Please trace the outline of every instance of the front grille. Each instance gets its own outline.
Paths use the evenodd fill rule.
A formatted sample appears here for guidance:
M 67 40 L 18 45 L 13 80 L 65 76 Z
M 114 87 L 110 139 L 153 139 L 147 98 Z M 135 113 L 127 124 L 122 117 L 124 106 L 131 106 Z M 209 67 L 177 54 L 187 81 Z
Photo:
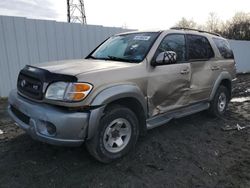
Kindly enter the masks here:
M 36 100 L 41 100 L 42 98 L 42 82 L 38 79 L 26 74 L 20 73 L 18 77 L 18 80 L 17 85 L 18 91 L 27 96 L 31 98 L 38 99 Z
M 29 117 L 14 107 L 12 106 L 10 107 L 12 112 L 14 113 L 16 117 L 26 124 L 29 124 L 30 118 L 31 117 Z

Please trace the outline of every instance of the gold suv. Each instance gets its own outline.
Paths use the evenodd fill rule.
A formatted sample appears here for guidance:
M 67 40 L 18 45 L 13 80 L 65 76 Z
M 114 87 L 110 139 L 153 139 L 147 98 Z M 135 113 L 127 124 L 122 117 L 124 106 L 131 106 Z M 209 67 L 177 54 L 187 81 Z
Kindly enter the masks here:
M 231 98 L 232 80 L 235 76 L 235 63 L 232 51 L 227 41 L 218 34 L 184 28 L 173 28 L 167 31 L 133 32 L 120 34 L 110 37 L 100 45 L 84 59 L 43 63 L 35 66 L 27 65 L 20 72 L 18 77 L 17 86 L 10 94 L 8 112 L 17 124 L 35 139 L 52 144 L 59 145 L 78 146 L 85 142 L 90 153 L 98 160 L 105 163 L 110 162 L 126 154 L 135 146 L 138 136 L 147 130 L 167 123 L 171 119 L 185 116 L 205 110 L 220 117 L 225 112 L 227 105 Z

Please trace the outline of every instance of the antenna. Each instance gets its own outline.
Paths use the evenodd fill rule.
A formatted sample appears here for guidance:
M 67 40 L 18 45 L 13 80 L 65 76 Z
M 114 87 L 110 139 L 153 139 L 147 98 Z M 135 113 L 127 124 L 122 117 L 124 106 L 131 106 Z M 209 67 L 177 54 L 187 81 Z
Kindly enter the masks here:
M 88 23 L 86 21 L 86 17 L 84 4 L 83 0 L 67 0 L 67 14 L 68 22 L 71 23 L 79 23 L 84 24 Z

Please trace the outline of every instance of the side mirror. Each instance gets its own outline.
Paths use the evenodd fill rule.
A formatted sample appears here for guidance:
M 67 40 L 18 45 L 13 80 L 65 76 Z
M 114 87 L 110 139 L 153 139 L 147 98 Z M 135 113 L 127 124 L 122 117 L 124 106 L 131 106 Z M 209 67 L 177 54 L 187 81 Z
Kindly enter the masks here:
M 176 63 L 177 59 L 177 54 L 173 51 L 164 51 L 166 52 L 162 52 L 158 54 L 155 60 L 155 61 L 152 62 L 152 66 L 164 65 L 168 64 L 172 64 Z

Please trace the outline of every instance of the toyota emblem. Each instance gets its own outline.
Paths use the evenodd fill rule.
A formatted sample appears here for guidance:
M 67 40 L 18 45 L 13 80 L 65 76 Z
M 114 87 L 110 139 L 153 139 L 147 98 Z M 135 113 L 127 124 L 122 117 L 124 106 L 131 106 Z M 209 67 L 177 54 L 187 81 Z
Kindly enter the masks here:
M 21 87 L 23 87 L 24 88 L 26 84 L 26 80 L 22 80 L 21 83 Z

